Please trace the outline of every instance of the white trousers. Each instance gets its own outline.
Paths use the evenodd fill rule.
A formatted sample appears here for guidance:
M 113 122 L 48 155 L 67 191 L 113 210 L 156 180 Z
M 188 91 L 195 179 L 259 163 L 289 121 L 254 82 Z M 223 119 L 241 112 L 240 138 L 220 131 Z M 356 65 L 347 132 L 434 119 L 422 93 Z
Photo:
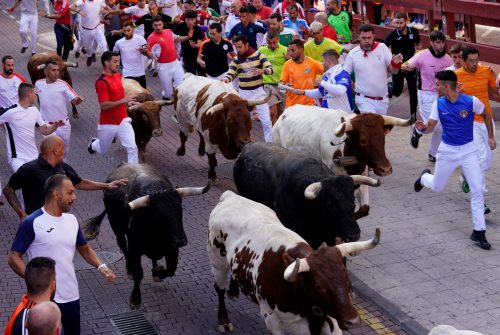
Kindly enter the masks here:
M 482 188 L 485 193 L 486 191 L 486 172 L 491 168 L 493 157 L 493 152 L 490 148 L 488 140 L 489 140 L 487 128 L 485 122 L 474 122 L 473 129 L 473 141 L 477 149 L 477 153 L 482 174 Z M 495 124 L 493 121 L 493 129 L 495 134 Z
M 428 91 L 418 90 L 417 94 L 418 98 L 418 102 L 419 112 L 422 120 L 425 122 L 429 119 L 433 103 L 439 98 L 437 91 Z M 429 152 L 432 156 L 436 156 L 439 146 L 441 142 L 442 132 L 442 127 L 439 121 L 433 132 L 429 148 Z M 424 134 L 417 129 L 416 128 L 416 132 L 421 135 Z
M 181 62 L 178 60 L 168 63 L 157 63 L 158 75 L 163 89 L 162 94 L 163 97 L 170 98 L 173 94 L 173 89 L 182 83 L 184 72 Z
M 96 52 L 96 43 L 99 48 L 101 52 L 107 51 L 108 48 L 104 33 L 102 29 L 101 25 L 100 25 L 94 29 L 90 30 L 85 29 L 82 27 L 79 29 L 81 41 L 87 52 L 87 56 L 89 57 Z
M 361 113 L 376 113 L 382 115 L 386 115 L 388 110 L 389 100 L 387 96 L 382 100 L 376 100 L 368 98 L 362 95 L 358 95 L 356 94 L 355 98 L 356 104 L 358 108 Z
M 112 125 L 106 124 L 102 125 L 98 125 L 98 139 L 91 144 L 94 151 L 99 154 L 105 154 L 109 149 L 114 138 L 118 137 L 122 145 L 127 150 L 127 163 L 138 163 L 138 150 L 135 141 L 135 134 L 131 124 L 131 119 L 128 117 L 123 119 L 119 125 Z
M 445 187 L 450 176 L 457 167 L 461 167 L 469 185 L 471 192 L 471 207 L 474 230 L 485 230 L 484 205 L 484 200 L 482 186 L 482 180 L 483 174 L 481 170 L 478 158 L 476 145 L 472 142 L 461 146 L 451 146 L 441 142 L 437 154 L 434 175 L 430 174 L 424 174 L 421 179 L 421 184 L 426 187 L 436 192 L 441 192 Z
M 31 52 L 32 53 L 36 53 L 37 36 L 38 22 L 38 16 L 33 14 L 25 14 L 21 13 L 20 22 L 20 34 L 22 45 L 22 47 L 27 47 L 31 46 Z M 28 32 L 30 35 L 31 45 L 28 40 Z
M 50 14 L 49 1 L 50 0 L 41 0 L 42 6 L 45 13 Z
M 265 142 L 272 142 L 272 123 L 270 118 L 269 107 L 268 103 L 263 103 L 265 104 L 256 105 L 255 110 L 257 113 L 263 129 L 264 136 Z M 259 99 L 264 98 L 267 94 L 263 87 L 258 88 L 253 90 L 247 90 L 239 89 L 239 93 L 242 99 L 248 100 L 253 99 Z

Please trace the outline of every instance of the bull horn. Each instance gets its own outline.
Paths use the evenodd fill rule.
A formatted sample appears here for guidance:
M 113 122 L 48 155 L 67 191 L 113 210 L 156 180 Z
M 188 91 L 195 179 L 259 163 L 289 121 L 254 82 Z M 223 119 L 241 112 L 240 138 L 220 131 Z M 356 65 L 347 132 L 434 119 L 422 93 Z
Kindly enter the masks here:
M 381 184 L 380 180 L 361 175 L 351 175 L 351 177 L 355 185 L 366 185 L 376 187 L 380 186 Z
M 381 115 L 384 120 L 384 125 L 402 126 L 403 127 L 409 126 L 415 122 L 414 117 L 413 115 L 410 119 L 405 119 L 389 116 L 385 115 Z
M 131 210 L 134 210 L 140 208 L 149 206 L 149 201 L 150 197 L 149 195 L 145 195 L 129 202 L 128 205 Z
M 41 64 L 36 67 L 37 70 L 41 70 L 45 69 L 45 64 Z
M 176 188 L 177 193 L 182 197 L 186 197 L 196 195 L 200 195 L 205 193 L 209 190 L 211 186 L 211 182 L 208 182 L 206 186 L 202 187 L 190 187 L 180 188 Z
M 171 105 L 175 102 L 172 100 L 156 100 L 155 102 L 159 104 L 159 106 Z
M 143 103 L 136 103 L 136 104 L 129 106 L 128 105 L 128 110 L 131 111 L 135 111 L 139 109 L 141 106 L 142 108 Z
M 266 103 L 271 97 L 271 91 L 269 91 L 265 97 L 260 99 L 255 99 L 247 100 L 247 104 L 249 107 L 252 106 L 260 105 Z
M 371 249 L 375 247 L 379 243 L 380 239 L 380 228 L 376 228 L 375 235 L 371 240 L 355 242 L 350 242 L 337 245 L 335 247 L 339 249 L 343 257 L 345 257 L 350 254 L 357 254 L 365 250 Z
M 207 115 L 213 114 L 213 113 L 224 110 L 224 107 L 223 103 L 220 103 L 213 106 L 209 109 L 206 112 Z
M 306 189 L 305 188 L 304 195 L 307 199 L 312 200 L 316 198 L 320 192 L 322 188 L 321 182 L 317 182 L 310 184 Z
M 296 259 L 296 261 L 288 266 L 285 270 L 284 273 L 284 279 L 290 282 L 294 282 L 296 279 L 298 274 L 304 272 L 308 272 L 310 269 L 307 259 L 303 258 L 301 259 Z
M 65 61 L 64 64 L 68 67 L 72 67 L 76 68 L 78 67 L 78 63 L 76 63 Z
M 339 137 L 343 136 L 345 132 L 351 131 L 353 129 L 352 124 L 350 120 L 346 120 L 348 121 L 343 122 L 338 126 L 336 127 L 334 132 L 337 137 Z

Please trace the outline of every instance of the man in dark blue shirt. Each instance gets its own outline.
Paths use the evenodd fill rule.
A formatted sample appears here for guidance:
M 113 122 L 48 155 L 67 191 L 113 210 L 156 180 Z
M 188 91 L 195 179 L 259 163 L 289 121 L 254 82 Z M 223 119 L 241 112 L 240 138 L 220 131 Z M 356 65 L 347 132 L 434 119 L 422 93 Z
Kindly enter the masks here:
M 249 11 L 247 7 L 241 7 L 239 11 L 240 17 L 240 23 L 236 24 L 231 30 L 229 34 L 229 38 L 231 39 L 235 36 L 242 35 L 246 36 L 250 46 L 256 50 L 257 48 L 257 34 L 260 33 L 264 34 L 267 32 L 267 28 L 258 25 L 250 21 Z

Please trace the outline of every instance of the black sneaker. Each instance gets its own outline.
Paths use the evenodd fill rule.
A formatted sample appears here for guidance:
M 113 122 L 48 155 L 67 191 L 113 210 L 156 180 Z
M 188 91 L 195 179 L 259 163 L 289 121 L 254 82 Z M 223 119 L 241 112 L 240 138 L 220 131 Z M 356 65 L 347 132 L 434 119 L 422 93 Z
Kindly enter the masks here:
M 388 98 L 392 98 L 393 94 L 393 82 L 388 82 Z
M 75 54 L 75 58 L 77 58 L 77 60 L 80 56 L 80 51 L 76 51 Z
M 93 148 L 92 146 L 93 142 L 97 140 L 97 138 L 92 138 L 90 141 L 90 142 L 87 149 L 88 149 L 89 154 L 94 155 L 96 152 Z
M 20 51 L 20 53 L 25 53 L 25 51 L 29 48 L 25 47 L 22 47 Z
M 86 55 L 87 53 L 86 48 L 84 47 L 82 47 L 81 52 L 82 54 Z
M 94 54 L 92 54 L 91 58 L 92 62 L 96 62 L 96 55 Z
M 487 250 L 491 248 L 491 244 L 487 241 L 485 234 L 485 231 L 479 231 L 473 230 L 472 234 L 470 235 L 470 239 L 475 242 L 476 245 L 483 249 Z
M 426 173 L 431 173 L 431 171 L 430 169 L 427 169 L 423 170 L 419 177 L 415 182 L 414 184 L 414 188 L 415 192 L 420 192 L 423 188 L 424 187 L 421 183 L 421 177 Z
M 92 58 L 90 57 L 88 57 L 86 61 L 86 65 L 89 66 L 93 65 L 92 64 Z
M 416 132 L 416 130 L 415 126 L 412 126 L 412 134 L 410 143 L 413 148 L 417 149 L 419 144 L 419 140 L 422 135 L 421 135 Z
M 436 161 L 436 157 L 430 154 L 428 154 L 428 160 L 433 163 L 437 162 Z
M 490 208 L 485 204 L 484 205 L 484 214 L 490 214 L 491 212 Z

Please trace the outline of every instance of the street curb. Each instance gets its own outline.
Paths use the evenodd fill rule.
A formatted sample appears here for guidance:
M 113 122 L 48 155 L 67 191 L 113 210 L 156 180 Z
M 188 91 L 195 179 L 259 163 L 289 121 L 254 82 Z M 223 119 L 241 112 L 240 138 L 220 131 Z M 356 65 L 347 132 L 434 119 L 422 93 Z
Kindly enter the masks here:
M 390 319 L 396 323 L 405 331 L 410 335 L 427 335 L 430 331 L 411 318 L 396 305 L 388 300 L 372 289 L 349 270 L 349 278 L 355 293 L 368 302 L 381 310 L 390 317 Z

